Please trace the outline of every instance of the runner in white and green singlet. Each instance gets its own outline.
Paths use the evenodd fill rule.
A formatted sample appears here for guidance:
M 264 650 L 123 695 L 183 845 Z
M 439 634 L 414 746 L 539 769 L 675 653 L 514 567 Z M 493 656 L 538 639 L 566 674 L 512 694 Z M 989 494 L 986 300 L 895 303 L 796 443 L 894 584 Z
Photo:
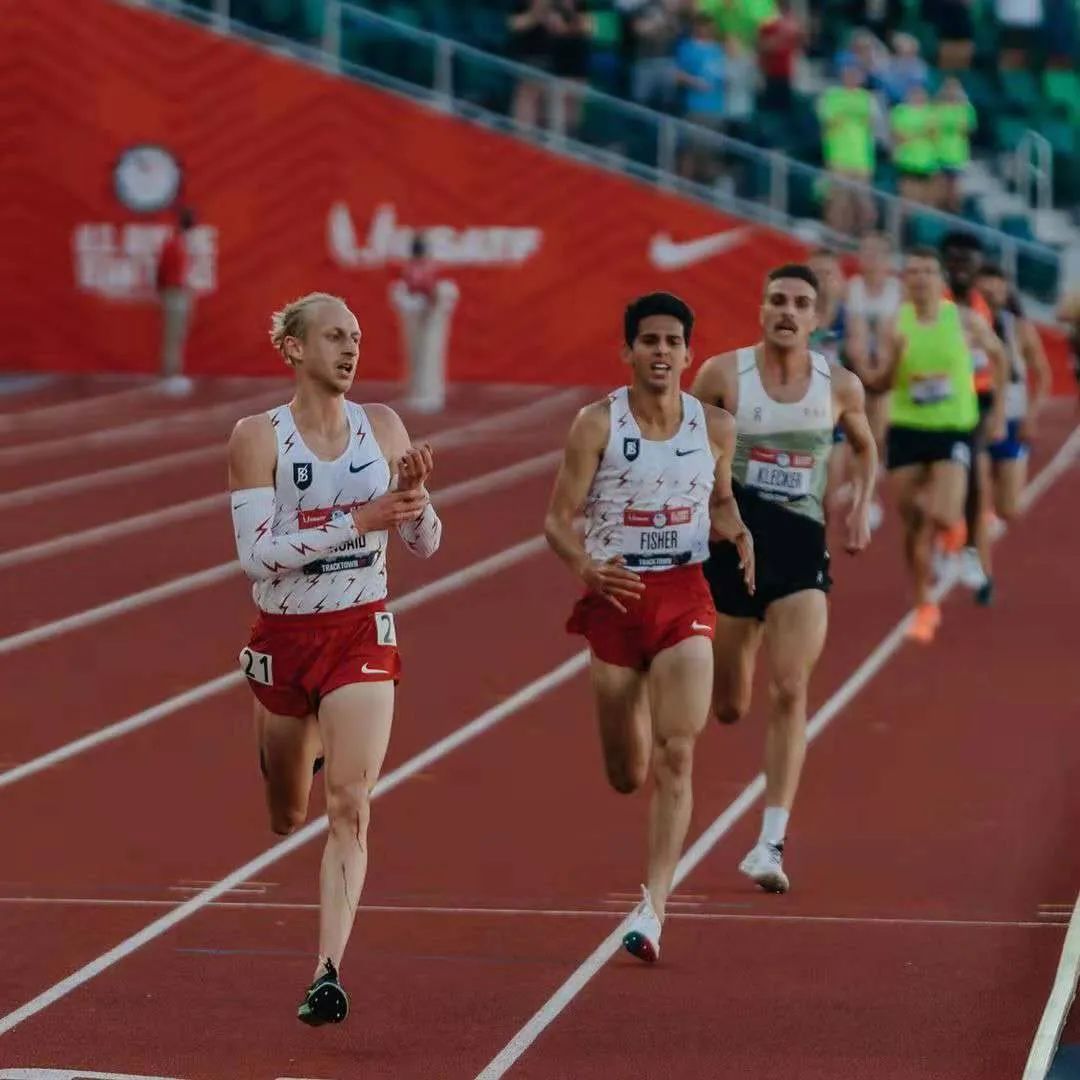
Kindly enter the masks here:
M 852 451 L 854 496 L 845 521 L 845 547 L 853 553 L 867 546 L 877 453 L 865 414 L 863 387 L 855 375 L 809 349 L 809 339 L 817 324 L 818 280 L 808 266 L 790 264 L 769 273 L 760 317 L 764 339 L 756 345 L 709 359 L 698 374 L 692 392 L 704 402 L 721 405 L 736 417 L 736 448 L 732 469 L 733 489 L 740 512 L 754 539 L 756 588 L 751 596 L 726 545 L 714 546 L 704 568 L 717 610 L 714 663 L 713 710 L 720 722 L 734 723 L 748 711 L 757 651 L 764 637 L 772 682 L 765 759 L 766 789 L 764 820 L 759 841 L 741 864 L 740 870 L 768 891 L 785 892 L 790 884 L 782 866 L 784 837 L 805 754 L 806 691 L 810 676 L 825 642 L 830 578 L 823 503 L 835 424 L 841 425 Z

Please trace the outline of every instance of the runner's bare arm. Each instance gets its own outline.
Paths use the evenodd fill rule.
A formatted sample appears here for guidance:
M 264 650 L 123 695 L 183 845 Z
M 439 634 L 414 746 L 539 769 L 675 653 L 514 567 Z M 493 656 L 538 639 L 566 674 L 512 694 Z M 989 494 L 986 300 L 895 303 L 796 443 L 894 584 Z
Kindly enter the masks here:
M 734 456 L 736 428 L 734 418 L 724 409 L 705 404 L 704 408 L 709 438 L 715 459 L 714 482 L 710 503 L 711 538 L 733 543 L 737 549 L 748 592 L 753 594 L 755 587 L 755 563 L 753 539 L 741 516 L 732 488 L 732 463 Z
M 690 388 L 690 393 L 705 404 L 718 406 L 732 413 L 737 409 L 737 402 L 733 393 L 731 373 L 733 367 L 735 354 L 730 352 L 712 357 L 705 361 L 699 370 Z
M 1041 338 L 1033 321 L 1025 317 L 1017 321 L 1020 346 L 1027 370 L 1031 375 L 1031 387 L 1026 414 L 1022 422 L 1021 437 L 1026 441 L 1031 441 L 1035 434 L 1035 427 L 1038 415 L 1051 390 L 1052 373 Z
M 603 563 L 595 563 L 588 555 L 574 521 L 584 502 L 597 471 L 610 432 L 610 408 L 606 401 L 583 407 L 573 422 L 566 443 L 563 460 L 556 478 L 544 523 L 545 536 L 552 549 L 574 574 L 582 579 L 588 588 L 603 595 L 619 610 L 626 611 L 619 598 L 634 598 L 645 588 L 638 575 L 625 568 L 619 555 Z
M 896 371 L 902 354 L 903 340 L 897 330 L 895 317 L 885 320 L 880 332 L 878 353 L 880 365 L 874 373 L 867 373 L 870 377 L 864 380 L 864 385 L 872 391 L 880 393 L 886 392 L 892 388 Z
M 280 573 L 296 570 L 366 532 L 381 530 L 415 515 L 422 507 L 414 492 L 389 493 L 349 513 L 342 511 L 322 526 L 276 536 L 272 531 L 275 508 L 274 473 L 276 465 L 276 443 L 269 417 L 253 415 L 238 422 L 229 440 L 228 459 L 231 508 L 238 558 L 245 573 L 254 580 L 269 579 Z
M 862 381 L 853 373 L 840 368 L 833 368 L 833 390 L 838 414 L 837 421 L 843 430 L 852 454 L 851 480 L 854 494 L 845 525 L 846 530 L 845 549 L 852 554 L 862 551 L 868 544 L 870 539 L 869 515 L 878 468 L 877 446 L 865 410 L 865 393 Z
M 849 315 L 844 344 L 844 354 L 851 368 L 864 383 L 873 377 L 873 371 L 871 365 L 870 342 L 871 338 L 869 322 L 865 316 L 860 314 Z
M 1005 390 L 1010 374 L 1008 357 L 1003 344 L 990 325 L 983 317 L 965 308 L 964 317 L 972 344 L 986 353 L 991 365 L 994 398 L 988 418 L 986 431 L 988 440 L 994 442 L 1004 437 L 1006 430 L 1004 400 Z
M 427 492 L 426 483 L 433 470 L 433 452 L 428 442 L 414 448 L 403 422 L 398 414 L 386 404 L 365 406 L 373 426 L 375 435 L 397 478 L 397 489 L 402 492 L 412 492 L 423 499 L 422 509 L 414 518 L 398 523 L 398 534 L 409 550 L 418 557 L 428 559 L 440 546 L 443 527 Z

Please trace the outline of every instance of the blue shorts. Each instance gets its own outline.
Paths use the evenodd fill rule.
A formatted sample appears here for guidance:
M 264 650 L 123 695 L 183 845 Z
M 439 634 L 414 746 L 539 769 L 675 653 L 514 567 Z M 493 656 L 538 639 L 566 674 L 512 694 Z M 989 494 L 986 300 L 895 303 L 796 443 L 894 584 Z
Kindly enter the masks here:
M 845 435 L 843 429 L 840 425 L 835 425 L 833 431 L 833 444 L 836 445 L 846 441 Z
M 1019 438 L 1019 431 L 1021 423 L 1019 420 L 1007 420 L 1006 436 L 999 441 L 991 444 L 988 448 L 989 454 L 992 461 L 1007 461 L 1018 460 L 1028 455 L 1028 445 Z

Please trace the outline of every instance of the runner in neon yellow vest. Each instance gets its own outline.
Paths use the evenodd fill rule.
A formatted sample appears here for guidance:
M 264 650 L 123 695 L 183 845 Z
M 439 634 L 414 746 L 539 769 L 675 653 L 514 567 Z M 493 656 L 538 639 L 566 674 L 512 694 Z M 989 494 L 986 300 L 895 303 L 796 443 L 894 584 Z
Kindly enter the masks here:
M 916 608 L 907 636 L 924 644 L 932 641 L 942 617 L 932 598 L 932 548 L 936 530 L 950 531 L 963 520 L 973 435 L 978 419 L 978 405 L 972 378 L 971 348 L 982 348 L 991 354 L 1001 346 L 986 320 L 942 297 L 944 281 L 940 259 L 933 249 L 919 248 L 907 257 L 904 274 L 908 298 L 882 331 L 881 368 L 874 388 L 892 390 L 886 458 L 905 532 L 904 551 L 913 582 Z

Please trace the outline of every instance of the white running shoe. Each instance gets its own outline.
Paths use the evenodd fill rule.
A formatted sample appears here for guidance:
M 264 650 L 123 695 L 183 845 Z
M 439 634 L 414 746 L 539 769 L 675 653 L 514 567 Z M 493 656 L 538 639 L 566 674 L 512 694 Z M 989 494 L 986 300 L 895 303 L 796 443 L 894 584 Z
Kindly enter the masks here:
M 739 870 L 767 892 L 780 894 L 788 892 L 790 882 L 782 867 L 783 844 L 775 845 L 760 840 L 739 865 Z
M 963 585 L 972 590 L 978 590 L 984 587 L 988 580 L 982 565 L 977 550 L 973 547 L 966 545 L 959 554 L 958 575 L 960 580 Z
M 648 889 L 642 885 L 643 897 L 634 912 L 628 929 L 623 938 L 623 947 L 630 953 L 644 962 L 656 962 L 660 956 L 660 946 L 661 924 L 652 904 Z
M 880 501 L 875 499 L 870 506 L 868 514 L 868 523 L 871 532 L 875 532 L 882 524 L 884 517 L 884 508 Z

